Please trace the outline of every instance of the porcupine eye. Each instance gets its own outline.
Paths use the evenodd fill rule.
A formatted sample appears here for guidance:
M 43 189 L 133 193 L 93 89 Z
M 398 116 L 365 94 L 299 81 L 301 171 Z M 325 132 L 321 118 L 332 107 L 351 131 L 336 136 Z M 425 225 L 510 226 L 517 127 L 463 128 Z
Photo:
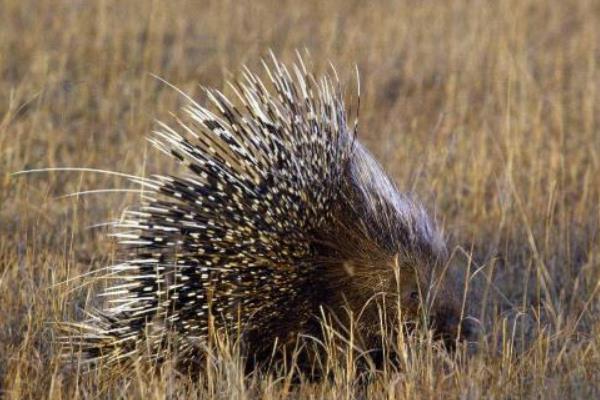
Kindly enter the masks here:
M 412 291 L 409 295 L 409 299 L 412 301 L 417 302 L 419 299 L 419 295 L 418 291 Z

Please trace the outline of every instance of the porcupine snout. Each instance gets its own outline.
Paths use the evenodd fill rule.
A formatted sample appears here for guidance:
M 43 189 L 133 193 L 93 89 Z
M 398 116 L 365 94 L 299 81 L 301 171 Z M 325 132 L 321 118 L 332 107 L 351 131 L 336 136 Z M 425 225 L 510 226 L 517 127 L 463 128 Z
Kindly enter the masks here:
M 443 341 L 444 345 L 449 349 L 454 349 L 457 342 L 464 342 L 468 343 L 474 341 L 478 334 L 478 324 L 472 317 L 468 316 L 461 317 L 461 308 L 450 305 L 445 305 L 438 308 L 432 314 L 430 318 L 430 326 L 433 330 L 435 334 L 435 338 Z

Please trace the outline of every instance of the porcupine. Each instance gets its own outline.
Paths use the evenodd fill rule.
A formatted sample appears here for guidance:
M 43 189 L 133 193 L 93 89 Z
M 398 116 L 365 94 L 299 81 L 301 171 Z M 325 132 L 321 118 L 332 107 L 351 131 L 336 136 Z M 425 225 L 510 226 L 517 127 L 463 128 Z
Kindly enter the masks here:
M 319 80 L 306 69 L 301 56 L 290 69 L 273 56 L 270 63 L 263 62 L 271 88 L 256 74 L 244 67 L 241 79 L 229 84 L 238 101 L 237 105 L 218 90 L 205 89 L 214 112 L 185 96 L 189 104 L 185 108 L 186 121 L 176 117 L 176 128 L 159 122 L 159 128 L 150 139 L 154 146 L 186 167 L 188 173 L 174 176 L 131 177 L 144 191 L 142 204 L 126 211 L 115 227 L 121 261 L 109 268 L 111 277 L 121 277 L 121 282 L 105 290 L 115 306 L 91 312 L 90 320 L 73 325 L 78 332 L 66 340 L 87 359 L 111 362 L 140 355 L 145 351 L 160 359 L 166 354 L 168 338 L 182 360 L 198 360 L 211 329 L 240 335 L 250 358 L 272 353 L 274 346 L 293 346 L 300 334 L 319 335 L 319 318 L 328 313 L 346 325 L 350 315 L 359 316 L 354 328 L 369 339 L 379 330 L 379 312 L 366 304 L 381 294 L 393 296 L 385 311 L 395 314 L 397 299 L 405 321 L 416 321 L 426 301 L 434 330 L 448 342 L 469 334 L 472 327 L 461 322 L 460 295 L 450 283 L 432 284 L 435 272 L 448 261 L 448 252 L 440 230 L 417 201 L 400 192 L 357 138 L 358 120 L 349 125 L 339 79 L 325 75 Z

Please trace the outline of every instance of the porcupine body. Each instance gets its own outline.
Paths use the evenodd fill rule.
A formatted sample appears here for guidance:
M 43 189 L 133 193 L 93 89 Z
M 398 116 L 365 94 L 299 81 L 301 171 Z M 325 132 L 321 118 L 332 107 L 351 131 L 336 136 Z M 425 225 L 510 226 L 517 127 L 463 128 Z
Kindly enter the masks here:
M 133 179 L 144 189 L 143 202 L 137 208 L 126 211 L 116 227 L 120 261 L 109 269 L 112 276 L 121 277 L 120 283 L 106 290 L 114 306 L 94 313 L 90 320 L 78 326 L 77 349 L 88 359 L 110 362 L 148 352 L 158 358 L 163 357 L 169 340 L 181 359 L 193 360 L 199 356 L 212 329 L 240 336 L 252 354 L 271 353 L 274 344 L 293 344 L 299 334 L 318 334 L 318 318 L 324 311 L 341 316 L 351 311 L 357 316 L 377 293 L 396 292 L 408 316 L 415 318 L 420 302 L 414 295 L 427 289 L 432 269 L 447 259 L 443 237 L 419 204 L 399 192 L 370 154 L 356 139 L 356 124 L 349 125 L 339 83 L 326 76 L 318 80 L 307 71 L 301 59 L 289 69 L 273 57 L 270 65 L 265 64 L 268 84 L 246 68 L 241 79 L 230 86 L 237 97 L 236 104 L 217 90 L 207 90 L 212 111 L 189 99 L 184 118 L 172 126 L 162 124 L 150 139 L 157 148 L 185 166 L 186 174 Z M 458 323 L 454 293 L 441 293 L 446 299 L 436 308 L 443 333 L 453 332 Z M 367 332 L 377 330 L 376 312 L 365 312 L 359 325 Z

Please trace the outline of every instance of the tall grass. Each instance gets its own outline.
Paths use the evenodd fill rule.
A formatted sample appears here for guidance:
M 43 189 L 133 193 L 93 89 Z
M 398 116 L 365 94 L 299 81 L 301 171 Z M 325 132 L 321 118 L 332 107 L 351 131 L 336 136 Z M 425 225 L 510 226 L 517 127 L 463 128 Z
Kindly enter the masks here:
M 600 3 L 594 0 L 416 1 L 247 2 L 0 0 L 0 165 L 0 394 L 7 398 L 151 397 L 215 398 L 482 398 L 591 398 L 600 396 Z M 135 201 L 134 195 L 113 194 L 68 198 L 59 196 L 81 190 L 125 186 L 118 178 L 98 174 L 52 173 L 15 179 L 10 172 L 41 167 L 83 166 L 139 174 L 171 171 L 175 165 L 151 149 L 145 140 L 156 118 L 165 119 L 182 104 L 180 96 L 150 75 L 158 75 L 204 102 L 200 85 L 222 88 L 243 63 L 256 70 L 269 48 L 288 62 L 302 48 L 310 50 L 314 70 L 325 70 L 331 60 L 351 89 L 355 63 L 360 70 L 362 91 L 360 136 L 404 190 L 415 192 L 441 221 L 464 274 L 469 265 L 467 301 L 482 321 L 483 334 L 475 354 L 446 353 L 424 331 L 390 345 L 401 357 L 367 380 L 360 378 L 353 352 L 343 347 L 328 346 L 342 357 L 330 357 L 331 380 L 297 380 L 286 370 L 247 375 L 230 346 L 216 348 L 203 373 L 190 376 L 175 369 L 171 361 L 155 368 L 141 363 L 125 371 L 113 366 L 85 373 L 83 365 L 61 363 L 52 322 L 81 319 L 84 307 L 98 304 L 94 294 L 103 283 L 94 272 L 111 262 L 115 252 L 103 229 L 89 226 L 119 217 L 122 208 Z

